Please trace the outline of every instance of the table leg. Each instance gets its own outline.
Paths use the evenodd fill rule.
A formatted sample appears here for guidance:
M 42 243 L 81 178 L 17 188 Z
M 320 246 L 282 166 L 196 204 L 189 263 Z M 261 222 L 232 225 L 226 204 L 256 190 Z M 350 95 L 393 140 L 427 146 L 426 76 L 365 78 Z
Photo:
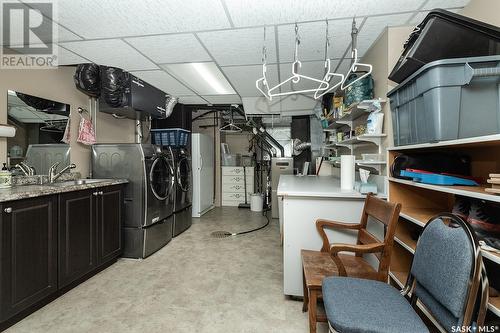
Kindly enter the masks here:
M 316 310 L 317 304 L 317 291 L 315 290 L 310 290 L 309 295 L 309 317 L 310 333 L 316 333 L 317 320 L 316 315 L 317 317 L 317 308 Z
M 304 271 L 303 272 L 303 306 L 302 310 L 303 312 L 307 312 L 308 310 L 308 303 L 309 299 L 308 295 L 308 291 L 306 283 Z

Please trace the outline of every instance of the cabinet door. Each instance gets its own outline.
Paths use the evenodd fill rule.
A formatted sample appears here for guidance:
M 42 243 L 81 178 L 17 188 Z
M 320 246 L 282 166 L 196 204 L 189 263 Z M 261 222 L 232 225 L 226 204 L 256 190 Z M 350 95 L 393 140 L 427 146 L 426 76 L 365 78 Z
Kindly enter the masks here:
M 122 248 L 122 232 L 121 234 L 123 200 L 122 193 L 122 186 L 112 186 L 108 187 L 100 188 L 98 199 L 98 218 L 98 242 L 99 264 L 105 263 L 116 258 L 121 254 Z
M 1 207 L 0 235 L 1 233 L 0 254 L 0 320 L 4 320 L 27 308 L 57 291 L 57 201 L 55 197 L 49 196 L 3 203 Z
M 84 190 L 74 192 L 64 193 L 59 196 L 59 283 L 60 287 L 66 286 L 89 272 L 97 266 L 96 228 L 95 213 L 95 196 L 93 194 L 96 190 Z

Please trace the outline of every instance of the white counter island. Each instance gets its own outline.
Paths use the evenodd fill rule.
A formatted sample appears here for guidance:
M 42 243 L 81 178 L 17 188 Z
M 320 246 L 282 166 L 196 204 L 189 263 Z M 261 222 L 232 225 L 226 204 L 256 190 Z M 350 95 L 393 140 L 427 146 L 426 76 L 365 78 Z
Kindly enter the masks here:
M 282 175 L 280 179 L 277 191 L 280 207 L 280 222 L 283 240 L 284 270 L 284 295 L 303 296 L 301 255 L 300 254 L 301 249 L 320 250 L 322 244 L 321 239 L 315 227 L 315 222 L 318 218 L 322 218 L 351 223 L 359 223 L 364 203 L 365 195 L 353 190 L 341 190 L 340 185 L 340 180 L 332 176 L 305 176 L 301 177 L 289 175 Z M 329 230 L 328 235 L 333 242 L 356 243 L 356 234 L 352 231 L 342 232 Z M 384 189 L 384 177 L 378 177 L 379 191 Z M 378 225 L 376 230 L 371 231 L 379 235 L 384 232 Z M 385 197 L 385 193 L 379 196 Z

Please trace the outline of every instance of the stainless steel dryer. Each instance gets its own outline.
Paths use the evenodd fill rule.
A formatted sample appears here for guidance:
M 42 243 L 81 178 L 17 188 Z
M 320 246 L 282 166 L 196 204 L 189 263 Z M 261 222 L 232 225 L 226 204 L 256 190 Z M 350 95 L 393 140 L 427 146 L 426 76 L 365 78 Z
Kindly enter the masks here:
M 191 211 L 192 201 L 192 183 L 191 160 L 189 153 L 186 148 L 172 148 L 175 164 L 175 180 L 174 203 L 174 219 L 173 236 L 175 237 L 190 227 L 192 223 L 192 215 Z
M 125 178 L 130 181 L 125 190 L 125 213 L 123 233 L 124 241 L 124 256 L 134 258 L 145 258 L 167 244 L 172 238 L 174 191 L 175 172 L 172 152 L 168 150 L 162 151 L 152 144 L 97 144 L 92 146 L 92 175 L 96 178 Z

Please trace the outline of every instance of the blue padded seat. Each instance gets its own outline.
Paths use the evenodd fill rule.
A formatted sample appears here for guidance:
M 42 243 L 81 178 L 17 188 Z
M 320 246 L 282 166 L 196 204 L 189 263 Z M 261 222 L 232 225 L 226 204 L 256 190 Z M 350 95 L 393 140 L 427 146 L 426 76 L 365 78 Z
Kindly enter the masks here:
M 328 277 L 323 280 L 322 287 L 323 300 L 328 320 L 331 326 L 337 331 L 343 333 L 366 333 L 379 332 L 388 333 L 413 332 L 417 333 L 430 332 L 406 299 L 393 287 L 383 282 L 363 279 L 344 277 Z

